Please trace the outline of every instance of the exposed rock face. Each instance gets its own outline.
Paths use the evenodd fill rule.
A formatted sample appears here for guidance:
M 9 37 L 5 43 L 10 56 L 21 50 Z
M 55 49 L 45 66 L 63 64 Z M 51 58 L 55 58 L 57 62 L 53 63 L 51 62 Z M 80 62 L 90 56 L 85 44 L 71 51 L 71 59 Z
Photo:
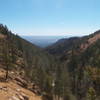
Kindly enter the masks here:
M 81 44 L 80 49 L 83 50 L 87 49 L 88 47 L 94 43 L 99 39 L 100 39 L 100 34 L 97 34 L 87 40 L 85 43 Z
M 0 34 L 0 39 L 4 39 L 6 37 L 2 34 Z
M 36 94 L 26 88 L 25 88 L 18 84 L 19 82 L 19 80 L 15 80 L 15 78 L 13 78 L 7 82 L 3 81 L 1 81 L 1 78 L 5 78 L 4 77 L 6 71 L 4 69 L 0 69 L 0 100 L 41 100 L 41 97 L 36 95 Z M 21 80 L 21 84 L 22 83 L 25 81 L 23 79 L 19 79 Z

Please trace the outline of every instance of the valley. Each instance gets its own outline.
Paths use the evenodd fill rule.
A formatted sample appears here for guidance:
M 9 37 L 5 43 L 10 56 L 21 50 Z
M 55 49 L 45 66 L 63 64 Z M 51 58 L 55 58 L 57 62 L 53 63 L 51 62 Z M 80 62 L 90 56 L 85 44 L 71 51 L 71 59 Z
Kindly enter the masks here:
M 18 35 L 13 34 L 7 27 L 1 24 L 0 25 L 0 95 L 1 99 L 0 100 L 100 100 L 100 30 L 97 31 L 89 35 L 81 37 L 74 37 L 61 39 L 49 46 L 44 48 L 39 47 L 22 38 Z

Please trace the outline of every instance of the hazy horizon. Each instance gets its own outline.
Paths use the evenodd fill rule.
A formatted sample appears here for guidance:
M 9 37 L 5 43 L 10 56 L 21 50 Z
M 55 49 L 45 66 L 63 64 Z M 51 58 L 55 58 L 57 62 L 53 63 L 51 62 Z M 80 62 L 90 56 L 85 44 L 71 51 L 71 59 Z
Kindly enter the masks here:
M 36 45 L 43 48 L 53 44 L 54 43 L 61 39 L 65 38 L 69 38 L 71 36 L 20 36 L 23 38 Z

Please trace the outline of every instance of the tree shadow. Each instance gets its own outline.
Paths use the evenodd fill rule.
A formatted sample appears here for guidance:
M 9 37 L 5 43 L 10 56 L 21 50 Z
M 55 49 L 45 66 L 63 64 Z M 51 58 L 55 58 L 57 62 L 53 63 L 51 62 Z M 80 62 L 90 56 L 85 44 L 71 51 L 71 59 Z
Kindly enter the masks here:
M 42 100 L 53 100 L 53 97 L 48 95 L 43 95 L 42 98 Z
M 0 77 L 0 82 L 6 82 L 6 81 L 5 77 Z

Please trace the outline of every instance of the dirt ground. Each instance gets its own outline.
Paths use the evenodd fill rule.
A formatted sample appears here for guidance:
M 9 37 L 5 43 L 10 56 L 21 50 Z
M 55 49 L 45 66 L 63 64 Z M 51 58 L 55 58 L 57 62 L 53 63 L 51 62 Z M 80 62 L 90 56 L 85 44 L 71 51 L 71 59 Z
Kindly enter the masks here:
M 41 100 L 41 98 L 42 97 L 38 96 L 29 90 L 24 88 L 19 85 L 13 80 L 12 80 L 8 82 L 0 82 L 0 100 Z M 4 77 L 5 71 L 1 69 L 0 70 L 0 77 Z

